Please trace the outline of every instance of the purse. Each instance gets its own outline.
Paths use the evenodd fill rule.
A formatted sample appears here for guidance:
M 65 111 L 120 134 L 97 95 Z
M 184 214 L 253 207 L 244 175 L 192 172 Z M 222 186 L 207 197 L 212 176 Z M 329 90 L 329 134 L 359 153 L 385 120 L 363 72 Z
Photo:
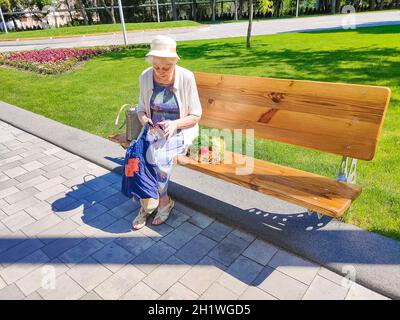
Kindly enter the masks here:
M 148 122 L 143 128 L 137 139 L 133 141 L 127 149 L 124 161 L 124 170 L 122 178 L 121 191 L 123 194 L 129 198 L 134 198 L 135 200 L 151 198 L 158 199 L 158 186 L 156 169 L 156 165 L 155 165 L 146 160 L 146 152 L 152 142 L 146 140 L 147 132 L 149 128 Z
M 124 122 L 119 129 L 121 129 L 126 123 L 126 140 L 129 141 L 136 140 L 142 130 L 143 126 L 138 118 L 137 113 L 137 104 L 134 108 L 132 105 L 128 104 L 123 104 L 125 105 L 122 105 L 117 115 L 117 117 L 115 121 L 115 126 L 118 126 L 119 118 L 121 113 L 123 109 L 127 108 L 129 109 L 125 111 L 125 118 Z

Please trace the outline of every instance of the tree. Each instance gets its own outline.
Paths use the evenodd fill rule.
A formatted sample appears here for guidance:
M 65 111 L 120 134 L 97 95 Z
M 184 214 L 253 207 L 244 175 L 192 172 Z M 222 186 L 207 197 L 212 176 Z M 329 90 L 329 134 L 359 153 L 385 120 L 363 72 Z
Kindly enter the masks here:
M 246 46 L 248 48 L 250 48 L 250 42 L 252 25 L 253 11 L 253 0 L 249 0 L 249 21 L 247 33 Z M 259 9 L 263 14 L 274 11 L 273 10 L 273 1 L 271 0 L 260 0 Z
M 111 2 L 111 9 L 108 8 L 105 2 L 105 0 L 100 0 L 102 4 L 105 8 L 106 11 L 109 15 L 114 25 L 115 23 L 116 25 L 116 21 L 114 11 L 114 0 L 110 0 Z

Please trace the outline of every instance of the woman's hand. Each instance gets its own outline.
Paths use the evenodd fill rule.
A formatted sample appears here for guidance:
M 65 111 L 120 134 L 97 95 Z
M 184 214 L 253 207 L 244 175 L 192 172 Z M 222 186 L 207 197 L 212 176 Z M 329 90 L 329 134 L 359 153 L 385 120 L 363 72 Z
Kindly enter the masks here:
M 178 128 L 177 123 L 175 120 L 165 120 L 157 123 L 162 126 L 164 132 L 164 136 L 167 140 L 168 139 L 176 132 Z

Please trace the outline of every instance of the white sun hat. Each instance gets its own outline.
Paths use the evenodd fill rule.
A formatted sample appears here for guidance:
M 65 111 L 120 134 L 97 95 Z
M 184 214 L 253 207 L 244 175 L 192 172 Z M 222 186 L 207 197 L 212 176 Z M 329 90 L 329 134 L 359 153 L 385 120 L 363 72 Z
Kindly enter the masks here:
M 176 52 L 176 41 L 173 39 L 167 36 L 161 35 L 157 35 L 151 42 L 151 47 L 150 51 L 145 55 L 148 56 L 152 56 L 163 57 L 176 58 L 180 59 Z

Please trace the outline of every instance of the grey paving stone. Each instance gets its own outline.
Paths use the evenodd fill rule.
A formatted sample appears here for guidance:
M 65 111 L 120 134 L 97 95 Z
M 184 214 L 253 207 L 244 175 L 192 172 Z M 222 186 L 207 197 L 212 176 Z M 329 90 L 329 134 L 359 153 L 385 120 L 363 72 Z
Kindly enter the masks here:
M 207 256 L 206 256 L 196 265 L 191 268 L 179 281 L 198 295 L 202 295 L 221 275 L 224 271 L 225 267 L 220 265 L 219 263 Z
M 140 203 L 129 199 L 118 206 L 112 209 L 109 213 L 114 216 L 118 218 L 126 217 L 128 215 L 133 212 L 135 217 L 140 207 Z M 134 219 L 130 219 L 128 220 L 132 220 Z
M 155 244 L 155 241 L 148 237 L 140 233 L 134 232 L 133 232 L 131 237 L 122 237 L 115 240 L 114 241 L 114 242 L 130 252 L 132 255 L 137 256 Z
M 81 296 L 80 300 L 102 300 L 102 298 L 95 292 L 92 291 L 86 294 L 82 297 Z
M 189 207 L 178 201 L 175 201 L 175 205 L 174 207 L 178 210 L 184 214 L 189 216 L 192 217 L 198 214 L 199 212 Z
M 49 262 L 49 258 L 40 250 L 38 250 L 18 261 L 17 262 L 6 267 L 0 271 L 0 276 L 5 280 L 7 284 L 11 284 L 25 276 L 27 274 L 38 268 L 45 263 Z
M 63 221 L 63 220 L 55 215 L 50 215 L 45 217 L 22 228 L 21 231 L 25 233 L 28 236 L 34 236 L 57 224 Z
M 75 203 L 77 200 L 69 196 L 69 192 L 62 191 L 62 192 L 50 197 L 46 199 L 46 202 L 50 203 L 52 207 L 53 211 L 58 212 L 62 211 L 66 208 Z
M 61 184 L 60 184 L 56 186 L 55 186 L 35 194 L 35 197 L 42 201 L 47 199 L 62 192 L 68 193 L 68 188 Z
M 3 212 L 10 216 L 22 210 L 27 211 L 24 209 L 27 209 L 35 206 L 42 202 L 41 201 L 33 197 L 29 197 L 25 199 L 17 202 L 13 204 L 8 205 L 3 208 L 2 209 Z
M 0 199 L 2 199 L 12 194 L 19 192 L 20 190 L 14 186 L 12 186 L 5 189 L 1 190 L 0 191 Z
M 249 244 L 250 243 L 230 233 L 226 238 L 215 247 L 209 254 L 209 256 L 220 262 L 226 266 L 231 265 L 236 258 L 248 247 Z
M 68 180 L 86 173 L 89 171 L 88 168 L 83 167 L 76 169 L 75 169 L 67 167 L 60 173 L 60 175 Z
M 120 269 L 126 264 L 134 259 L 134 255 L 115 243 L 112 242 L 101 249 L 91 256 L 95 259 L 100 263 L 106 267 L 112 272 L 115 273 Z
M 5 226 L 0 222 L 0 253 L 4 252 L 8 250 L 25 241 L 26 236 L 20 231 L 18 231 L 14 233 L 12 232 Z M 2 262 L 0 259 L 0 267 L 1 269 L 1 264 Z
M 18 183 L 19 182 L 15 179 L 12 179 L 5 175 L 4 175 L 2 179 L 2 182 L 0 182 L 0 191 L 7 189 L 14 186 L 17 187 Z
M 45 166 L 47 166 L 56 162 L 59 161 L 59 158 L 49 155 L 47 155 L 44 157 L 36 160 L 39 161 L 41 163 Z
M 317 275 L 309 287 L 307 291 L 303 297 L 303 300 L 344 300 L 348 292 L 348 288 L 343 287 L 332 282 L 318 275 Z
M 350 281 L 343 276 L 337 273 L 331 271 L 321 266 L 320 271 L 319 269 L 318 274 L 324 278 L 333 282 L 339 285 L 348 287 L 352 286 L 350 285 L 352 284 L 347 282 Z
M 129 200 L 130 199 L 123 194 L 121 193 L 117 193 L 112 196 L 100 202 L 100 204 L 108 208 L 108 209 L 112 209 L 116 207 Z
M 362 286 L 358 284 L 353 282 L 350 288 L 346 297 L 346 300 L 387 300 L 390 299 L 386 297 L 369 289 Z
M 34 219 L 27 213 L 23 210 L 22 210 L 18 212 L 1 220 L 3 224 L 7 226 L 10 230 L 14 232 L 21 229 L 26 226 L 36 221 L 35 219 Z
M 145 278 L 143 280 L 144 284 L 145 283 L 160 294 L 162 294 L 183 276 L 187 272 L 190 270 L 190 266 L 187 265 L 182 261 L 172 256 L 164 264 L 160 265 Z
M 55 278 L 69 270 L 59 259 L 55 259 L 37 268 L 33 271 L 27 274 L 22 278 L 17 281 L 16 280 L 16 284 L 23 293 L 28 296 L 34 293 L 43 287 L 47 287 L 51 282 L 53 277 Z
M 75 230 L 80 226 L 68 218 L 67 220 L 63 220 L 55 225 L 37 234 L 37 236 L 43 243 L 48 244 L 55 240 L 63 237 L 69 233 Z
M 15 178 L 15 180 L 22 184 L 26 181 L 28 181 L 36 177 L 41 176 L 45 173 L 45 171 L 41 169 L 36 169 L 36 170 L 26 173 Z
M 57 160 L 57 161 L 49 165 L 42 167 L 42 168 L 45 172 L 42 174 L 45 175 L 48 173 L 50 173 L 56 171 L 57 169 L 65 167 L 70 162 L 63 160 Z
M 171 232 L 162 239 L 162 240 L 176 249 L 180 249 L 182 247 L 193 238 L 203 230 L 187 222 L 185 222 L 180 226 L 176 229 Z
M 107 213 L 105 213 L 88 222 L 78 227 L 78 231 L 90 238 L 92 236 L 99 230 L 101 230 L 115 222 L 117 219 Z
M 12 194 L 4 198 L 8 203 L 13 204 L 19 201 L 21 201 L 31 197 L 40 192 L 34 187 L 30 187 L 26 189 Z
M 24 209 L 28 214 L 34 218 L 34 219 L 39 220 L 46 216 L 47 216 L 52 213 L 52 207 L 49 203 L 40 201 L 38 203 L 34 205 Z M 35 203 L 36 201 L 38 199 L 35 199 Z
M 2 172 L 10 178 L 17 178 L 22 168 L 20 166 L 21 164 L 20 160 L 5 164 L 0 166 L 0 171 Z M 7 172 L 10 172 L 10 174 L 7 174 Z
M 171 286 L 159 299 L 160 300 L 194 300 L 198 299 L 199 296 L 195 293 L 177 281 L 176 283 Z
M 207 255 L 208 252 L 214 248 L 217 244 L 217 242 L 209 238 L 199 234 L 191 240 L 185 245 L 176 253 L 176 257 L 188 264 L 192 265 L 196 264 Z
M 175 254 L 176 250 L 163 242 L 157 242 L 149 248 L 136 257 L 131 263 L 143 272 L 147 274 L 151 273 L 155 269 L 161 264 L 163 263 L 174 254 Z
M 86 294 L 86 291 L 73 280 L 67 274 L 63 273 L 58 277 L 56 279 L 54 288 L 51 286 L 39 289 L 38 292 L 45 300 L 74 300 L 79 299 Z
M 93 202 L 98 203 L 119 192 L 113 188 L 109 187 L 107 187 L 99 191 L 84 197 L 83 199 L 93 203 Z
M 18 182 L 17 180 L 13 180 L 17 182 L 16 187 L 20 189 L 20 190 L 24 190 L 42 183 L 46 182 L 48 179 L 41 175 L 36 176 L 24 182 Z
M 115 222 L 96 232 L 93 236 L 94 237 L 102 242 L 106 244 L 111 242 L 118 238 L 120 238 L 124 237 L 128 238 L 133 236 L 132 228 L 130 223 L 124 219 L 120 219 Z
M 156 300 L 160 295 L 154 290 L 143 282 L 140 282 L 120 298 L 122 299 L 120 300 Z
M 29 255 L 34 252 L 43 247 L 43 243 L 37 239 L 28 239 L 20 241 L 22 239 L 18 238 L 17 239 L 18 244 L 14 245 L 13 239 L 6 239 L 5 242 L 11 241 L 9 242 L 13 244 L 13 246 L 7 250 L 3 251 L 0 255 L 0 263 L 4 266 L 14 263 L 19 260 Z
M 33 292 L 33 293 L 27 296 L 26 296 L 24 300 L 43 300 L 43 299 L 37 292 Z
M 14 154 L 16 155 L 12 155 L 5 157 L 1 158 L 0 162 L 0 166 L 4 166 L 3 165 L 17 161 L 18 161 L 23 158 L 18 154 Z
M 85 183 L 85 186 L 93 190 L 94 191 L 99 191 L 104 189 L 112 184 L 112 183 L 101 178 L 96 177 L 98 178 L 94 179 L 93 179 Z M 90 169 L 85 169 L 88 171 L 90 171 Z
M 215 221 L 215 219 L 204 214 L 199 212 L 198 212 L 194 214 L 193 214 L 189 220 L 189 222 L 203 229 L 207 228 L 209 225 Z
M 90 162 L 88 160 L 80 158 L 80 159 L 77 160 L 72 162 L 69 165 L 68 163 L 68 167 L 70 167 L 74 169 L 78 169 L 84 167 L 86 167 Z
M 302 298 L 307 290 L 308 286 L 303 283 L 288 276 L 270 267 L 266 266 L 253 282 L 255 286 L 280 300 L 298 300 Z
M 36 160 L 32 160 L 34 161 L 31 161 L 21 165 L 22 168 L 29 172 L 33 171 L 34 170 L 38 169 L 44 166 L 44 164 Z
M 222 241 L 232 230 L 232 228 L 218 221 L 215 221 L 202 231 L 202 234 L 218 242 Z
M 22 166 L 18 166 L 13 168 L 5 170 L 4 171 L 4 166 L 3 169 L 5 174 L 11 178 L 14 178 L 28 172 L 28 171 L 21 167 Z
M 84 240 L 74 247 L 65 252 L 59 256 L 60 260 L 66 264 L 69 267 L 84 260 L 95 252 L 101 249 L 105 245 L 98 240 L 91 238 L 89 238 Z
M 148 237 L 157 242 L 161 240 L 164 237 L 173 231 L 174 229 L 165 223 L 160 225 L 151 225 L 149 222 L 146 226 L 141 229 L 140 230 L 141 233 Z M 133 220 L 134 219 L 129 219 L 129 220 L 125 218 L 131 225 Z
M 15 284 L 12 284 L 0 290 L 0 300 L 20 300 L 25 298 L 24 294 L 21 292 Z
M 277 300 L 276 298 L 262 290 L 256 287 L 248 287 L 244 292 L 243 294 L 239 296 L 238 300 Z
M 76 230 L 74 230 L 66 235 L 66 236 L 58 239 L 56 238 L 52 240 L 46 239 L 49 242 L 42 249 L 46 254 L 49 258 L 53 259 L 56 257 L 73 248 L 74 248 L 87 238 L 82 234 Z
M 318 272 L 320 267 L 312 262 L 308 261 L 283 250 L 279 250 L 270 261 L 268 265 L 308 285 L 310 285 L 313 280 Z
M 259 239 L 256 239 L 243 253 L 243 255 L 265 266 L 271 259 L 276 253 L 279 249 L 271 244 Z
M 263 270 L 263 266 L 243 256 L 239 256 L 232 264 L 229 268 L 225 270 L 217 280 L 220 284 L 228 288 L 239 296 L 244 292 L 247 288 L 256 278 L 259 273 Z
M 41 191 L 44 191 L 50 188 L 52 188 L 61 184 L 67 180 L 63 177 L 59 176 L 57 176 L 37 185 L 36 186 L 37 189 Z
M 96 220 L 107 212 L 108 210 L 106 207 L 100 204 L 96 203 L 88 208 L 85 207 L 83 211 L 82 210 L 82 215 L 77 215 L 72 218 L 77 224 L 82 225 L 87 224 L 94 220 Z M 115 219 L 110 218 L 110 222 L 111 220 L 115 221 L 117 219 L 113 216 L 111 216 Z M 111 215 L 107 213 L 109 217 Z
M 251 242 L 255 240 L 255 239 L 254 235 L 251 234 L 242 230 L 238 229 L 234 229 L 231 233 L 238 237 L 250 243 Z
M 92 258 L 91 257 L 84 260 L 80 263 L 71 268 L 67 273 L 68 275 L 87 291 L 91 291 L 97 286 L 105 280 L 112 275 L 112 272 Z
M 145 277 L 145 274 L 135 267 L 135 266 L 128 264 L 95 288 L 95 292 L 104 299 L 109 300 L 115 300 L 121 297 L 131 289 Z
M 227 288 L 223 286 L 217 282 L 215 282 L 200 296 L 199 300 L 236 300 L 238 297 L 238 295 L 234 293 Z
M 179 227 L 179 226 L 190 218 L 190 217 L 173 208 L 170 213 L 169 217 L 166 221 L 167 224 L 172 227 L 175 228 Z

